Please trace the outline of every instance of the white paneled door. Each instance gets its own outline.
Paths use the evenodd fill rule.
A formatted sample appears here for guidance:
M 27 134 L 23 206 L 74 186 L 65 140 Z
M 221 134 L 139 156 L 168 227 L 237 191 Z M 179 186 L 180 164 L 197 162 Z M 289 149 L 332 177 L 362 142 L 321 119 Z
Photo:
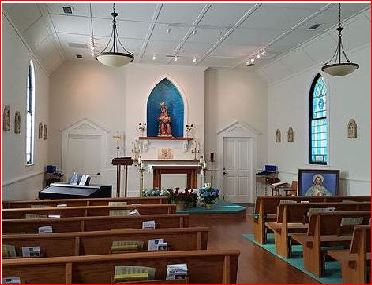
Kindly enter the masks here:
M 251 189 L 252 169 L 252 139 L 247 137 L 225 137 L 223 140 L 223 187 L 224 199 L 231 202 L 246 203 L 252 203 L 252 193 L 253 189 Z
M 99 178 L 101 170 L 101 165 L 102 165 L 100 152 L 103 152 L 101 137 L 100 136 L 84 135 L 70 135 L 68 141 L 66 165 L 65 171 L 67 175 L 67 177 L 71 177 L 72 173 L 75 171 L 81 174 L 88 174 L 92 177 L 91 184 L 99 183 Z

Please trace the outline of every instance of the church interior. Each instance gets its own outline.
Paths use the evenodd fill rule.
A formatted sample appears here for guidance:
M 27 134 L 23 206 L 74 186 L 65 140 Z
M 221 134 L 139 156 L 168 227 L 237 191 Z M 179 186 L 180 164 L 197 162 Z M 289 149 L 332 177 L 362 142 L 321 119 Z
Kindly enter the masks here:
M 2 284 L 42 283 L 89 284 L 125 283 L 130 284 L 213 284 L 286 283 L 357 284 L 370 283 L 370 204 L 371 200 L 370 135 L 371 125 L 370 78 L 371 46 L 370 2 L 231 2 L 206 1 L 200 2 L 103 2 L 2 2 L 2 144 Z

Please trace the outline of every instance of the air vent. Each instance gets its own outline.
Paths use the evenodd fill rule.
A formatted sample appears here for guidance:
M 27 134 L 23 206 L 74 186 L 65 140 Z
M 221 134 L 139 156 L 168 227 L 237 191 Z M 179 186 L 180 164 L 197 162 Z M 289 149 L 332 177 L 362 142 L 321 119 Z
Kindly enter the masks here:
M 76 56 L 79 60 L 80 59 L 84 57 L 80 54 L 76 54 Z
M 63 6 L 65 7 L 61 7 L 63 8 L 63 12 L 66 14 L 73 14 L 73 10 L 71 6 Z
M 315 24 L 307 28 L 310 30 L 314 30 L 318 29 L 321 25 L 322 24 Z
M 68 43 L 68 46 L 73 48 L 77 48 L 86 49 L 88 48 L 88 45 L 87 44 L 75 43 Z

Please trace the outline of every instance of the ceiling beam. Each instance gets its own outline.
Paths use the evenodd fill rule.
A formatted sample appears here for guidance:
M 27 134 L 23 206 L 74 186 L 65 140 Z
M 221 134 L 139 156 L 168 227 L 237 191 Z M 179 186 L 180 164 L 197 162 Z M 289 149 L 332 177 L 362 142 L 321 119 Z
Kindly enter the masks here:
M 151 39 L 153 33 L 154 27 L 155 29 L 156 22 L 159 17 L 164 4 L 158 3 L 156 6 L 152 16 L 152 20 L 148 28 L 148 30 L 143 43 L 141 49 L 139 56 L 139 60 L 141 60 L 143 57 L 145 53 L 150 39 Z
M 201 58 L 197 60 L 195 64 L 198 64 L 205 60 L 209 55 L 227 39 L 234 31 L 238 28 L 254 13 L 263 5 L 260 3 L 256 3 L 254 6 L 244 13 L 242 17 L 230 28 L 213 44 L 211 48 L 210 48 L 203 54 Z
M 181 40 L 180 42 L 174 50 L 173 55 L 178 57 L 179 53 L 187 41 L 194 32 L 198 26 L 201 21 L 212 6 L 212 4 L 206 4 L 202 9 L 185 35 Z M 173 60 L 171 59 L 169 59 L 167 63 L 168 64 Z

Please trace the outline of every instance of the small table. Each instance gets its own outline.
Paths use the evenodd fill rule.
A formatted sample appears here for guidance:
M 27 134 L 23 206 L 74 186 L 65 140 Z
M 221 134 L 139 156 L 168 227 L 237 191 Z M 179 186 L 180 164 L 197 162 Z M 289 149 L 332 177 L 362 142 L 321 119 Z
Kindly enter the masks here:
M 196 189 L 197 187 L 197 175 L 201 168 L 197 165 L 193 166 L 185 166 L 177 165 L 171 166 L 163 165 L 161 166 L 154 166 L 152 167 L 153 171 L 153 188 L 161 188 L 161 175 L 164 174 L 186 174 L 187 176 L 187 182 L 186 189 Z

